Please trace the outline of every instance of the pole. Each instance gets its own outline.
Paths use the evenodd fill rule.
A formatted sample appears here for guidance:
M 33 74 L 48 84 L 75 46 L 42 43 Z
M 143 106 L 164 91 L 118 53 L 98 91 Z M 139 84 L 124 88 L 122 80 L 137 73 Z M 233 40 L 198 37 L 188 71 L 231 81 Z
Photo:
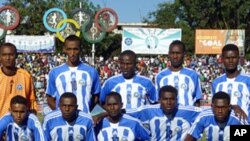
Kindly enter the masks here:
M 92 52 L 91 50 L 92 54 L 92 64 L 94 67 L 95 63 L 95 44 L 93 42 L 92 47 Z
M 92 39 L 94 40 L 95 38 L 96 32 L 97 34 L 97 29 L 94 22 L 92 24 L 92 28 L 91 26 L 90 31 L 92 35 Z M 95 63 L 95 45 L 96 44 L 92 43 L 92 52 L 91 50 L 92 54 L 92 64 L 94 67 Z

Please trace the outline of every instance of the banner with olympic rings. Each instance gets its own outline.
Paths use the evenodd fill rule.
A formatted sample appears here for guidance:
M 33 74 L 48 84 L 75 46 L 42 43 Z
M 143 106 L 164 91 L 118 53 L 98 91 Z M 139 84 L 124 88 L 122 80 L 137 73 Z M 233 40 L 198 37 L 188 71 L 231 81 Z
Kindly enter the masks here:
M 20 52 L 35 52 L 50 53 L 55 52 L 55 37 L 53 36 L 35 36 L 17 35 L 7 35 L 5 38 L 5 42 L 9 42 L 14 44 L 17 48 L 17 51 Z

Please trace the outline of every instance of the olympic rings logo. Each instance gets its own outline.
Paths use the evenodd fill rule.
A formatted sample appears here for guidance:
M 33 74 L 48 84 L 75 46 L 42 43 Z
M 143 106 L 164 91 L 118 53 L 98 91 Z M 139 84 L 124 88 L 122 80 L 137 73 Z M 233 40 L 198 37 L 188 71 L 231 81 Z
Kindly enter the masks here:
M 56 8 L 52 8 L 45 12 L 45 13 L 43 17 L 43 23 L 46 29 L 52 32 L 55 32 L 60 41 L 64 42 L 65 38 L 66 37 L 70 34 L 74 34 L 79 37 L 81 33 L 82 33 L 85 40 L 91 43 L 95 43 L 99 42 L 105 37 L 106 33 L 106 32 L 110 32 L 114 29 L 115 29 L 118 23 L 118 17 L 114 10 L 113 10 L 109 8 L 104 8 L 97 12 L 97 13 L 94 18 L 94 23 L 91 19 L 93 14 L 89 11 L 84 10 L 80 8 L 77 9 L 73 11 L 71 15 L 72 19 L 68 19 L 66 14 L 62 9 Z
M 61 20 L 66 20 L 67 18 L 67 17 L 66 13 L 62 10 L 58 8 L 52 8 L 45 12 L 45 13 L 43 17 L 43 23 L 46 29 L 52 32 L 57 32 L 61 31 L 66 27 L 67 23 L 64 23 L 60 28 L 56 29 L 57 25 L 57 23 Z
M 103 30 L 104 27 L 105 32 L 110 32 L 114 29 L 115 29 L 118 23 L 118 17 L 115 11 L 109 8 L 104 8 L 97 12 L 97 14 L 95 16 L 95 24 L 96 24 L 98 29 L 101 30 Z M 103 25 L 100 25 L 101 22 L 106 24 Z M 113 16 L 113 19 L 110 17 Z
M 79 32 L 80 26 L 75 20 L 71 19 L 65 19 L 61 21 L 60 21 L 57 26 L 57 29 L 60 29 L 64 23 L 65 25 L 66 21 L 67 23 L 71 23 L 76 27 L 77 31 L 76 32 L 76 36 L 78 36 L 79 38 L 80 34 L 80 30 Z M 56 32 L 56 34 L 60 41 L 61 40 L 63 43 L 65 39 L 63 37 L 60 32 Z M 69 28 L 68 28 L 69 30 L 71 29 Z
M 0 10 L 0 19 L 1 19 L 3 23 L 0 24 L 0 28 L 4 29 L 5 30 L 12 30 L 18 26 L 20 20 L 20 16 L 18 10 L 15 8 L 11 6 L 3 6 L 5 7 L 1 7 Z
M 20 21 L 20 17 L 19 13 L 17 9 L 11 6 L 7 6 L 9 5 L 2 7 L 0 9 L 0 40 L 4 38 L 7 32 L 7 30 L 12 30 L 18 26 Z
M 91 19 L 93 14 L 89 11 L 84 10 L 80 8 L 74 10 L 71 15 L 72 19 L 68 19 L 67 15 L 62 9 L 56 8 L 50 8 L 43 16 L 43 24 L 47 30 L 52 31 L 50 32 L 55 32 L 60 41 L 64 42 L 64 38 L 69 34 L 75 34 L 79 37 L 82 32 L 84 39 L 91 43 L 96 43 L 101 41 L 105 36 L 106 32 L 110 32 L 115 29 L 118 23 L 118 17 L 115 11 L 109 8 L 104 8 L 98 11 L 94 18 L 94 23 Z M 0 39 L 4 38 L 8 30 L 12 30 L 18 26 L 20 21 L 20 17 L 19 13 L 17 9 L 11 6 L 5 6 L 0 8 Z

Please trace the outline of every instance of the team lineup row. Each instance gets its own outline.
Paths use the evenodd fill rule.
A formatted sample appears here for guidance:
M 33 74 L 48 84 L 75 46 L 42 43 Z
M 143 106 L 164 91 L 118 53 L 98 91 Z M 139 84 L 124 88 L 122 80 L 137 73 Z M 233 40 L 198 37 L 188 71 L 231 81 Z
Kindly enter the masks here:
M 99 120 L 93 124 L 92 116 L 78 109 L 77 100 L 76 95 L 70 92 L 66 92 L 60 97 L 59 104 L 59 109 L 53 111 L 46 115 L 42 126 L 38 119 L 33 113 L 29 113 L 28 104 L 27 100 L 23 97 L 19 95 L 13 97 L 10 106 L 10 112 L 1 118 L 0 136 L 7 140 L 34 140 L 38 141 L 49 140 L 63 140 L 67 141 L 80 140 L 95 140 L 106 141 L 111 140 L 115 141 L 122 140 L 130 141 L 135 140 L 179 140 L 192 141 L 201 138 L 201 136 L 204 132 L 208 140 L 230 140 L 230 125 L 248 125 L 248 121 L 237 117 L 231 108 L 230 101 L 230 96 L 224 92 L 218 92 L 213 96 L 211 108 L 202 109 L 195 106 L 184 106 L 177 103 L 178 91 L 172 86 L 168 85 L 161 88 L 159 94 L 159 104 L 143 106 L 136 110 L 126 110 L 126 114 L 122 109 L 123 105 L 121 95 L 116 92 L 110 92 L 107 96 L 104 103 L 104 107 L 107 112 L 98 116 Z

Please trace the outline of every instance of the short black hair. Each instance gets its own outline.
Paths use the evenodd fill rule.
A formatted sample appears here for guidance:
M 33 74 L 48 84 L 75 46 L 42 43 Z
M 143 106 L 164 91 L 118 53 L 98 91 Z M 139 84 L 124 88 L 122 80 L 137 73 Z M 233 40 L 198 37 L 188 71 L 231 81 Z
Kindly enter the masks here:
M 239 55 L 239 48 L 234 44 L 226 44 L 222 49 L 222 55 L 223 57 L 223 53 L 227 51 L 237 51 Z
M 230 98 L 229 94 L 225 93 L 227 92 L 220 91 L 216 93 L 215 93 L 212 98 L 212 102 L 213 104 L 215 100 L 219 99 L 223 99 L 227 100 L 230 105 Z
M 81 38 L 75 35 L 69 35 L 69 36 L 65 38 L 64 44 L 65 46 L 66 41 L 75 41 L 79 42 L 80 48 L 82 46 L 82 42 Z
M 17 49 L 15 45 L 11 43 L 7 42 L 5 43 L 3 43 L 0 47 L 0 49 L 4 47 L 9 47 L 14 48 L 14 51 L 17 57 Z
M 169 46 L 169 51 L 171 47 L 172 48 L 174 46 L 180 46 L 181 47 L 183 52 L 186 52 L 186 47 L 184 43 L 182 41 L 178 40 L 174 40 L 174 42 L 173 40 Z
M 26 106 L 28 106 L 28 102 L 26 98 L 20 95 L 17 95 L 13 97 L 12 98 L 10 102 L 10 106 L 14 104 L 22 104 Z
M 161 87 L 159 91 L 159 99 L 163 93 L 168 92 L 175 94 L 176 98 L 178 94 L 178 93 L 177 89 L 174 87 L 170 85 L 166 85 L 166 86 Z
M 114 91 L 111 92 L 107 95 L 105 99 L 105 104 L 107 100 L 107 99 L 112 96 L 117 97 L 119 102 L 122 103 L 122 99 L 121 95 L 117 92 L 112 92 Z
M 136 61 L 137 57 L 137 56 L 135 52 L 131 50 L 126 50 L 122 52 L 119 57 L 119 59 L 120 61 L 122 57 L 126 55 L 127 55 L 133 58 L 136 64 L 137 59 Z
M 71 92 L 67 92 L 63 93 L 60 97 L 59 101 L 61 104 L 61 100 L 64 98 L 71 98 L 75 100 L 77 103 L 77 98 L 75 94 Z

